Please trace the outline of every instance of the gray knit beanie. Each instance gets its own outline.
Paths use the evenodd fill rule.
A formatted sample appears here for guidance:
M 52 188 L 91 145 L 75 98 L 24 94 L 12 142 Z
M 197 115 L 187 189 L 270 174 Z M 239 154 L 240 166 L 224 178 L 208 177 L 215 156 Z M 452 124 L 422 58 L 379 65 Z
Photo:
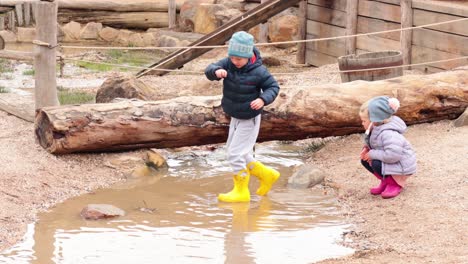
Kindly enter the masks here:
M 253 56 L 254 38 L 252 35 L 244 31 L 241 31 L 234 33 L 229 42 L 228 53 L 229 56 L 233 56 L 245 58 L 250 58 Z
M 381 122 L 391 117 L 398 109 L 400 105 L 398 99 L 394 98 L 390 98 L 387 96 L 380 96 L 374 98 L 369 101 L 368 108 L 369 118 L 371 122 Z

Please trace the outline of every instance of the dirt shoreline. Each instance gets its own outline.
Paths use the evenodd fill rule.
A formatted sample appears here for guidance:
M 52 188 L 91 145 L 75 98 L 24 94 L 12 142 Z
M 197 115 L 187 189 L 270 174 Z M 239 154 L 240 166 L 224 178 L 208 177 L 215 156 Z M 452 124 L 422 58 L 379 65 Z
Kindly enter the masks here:
M 329 172 L 326 182 L 336 190 L 343 209 L 342 213 L 354 227 L 345 237 L 353 241 L 346 244 L 356 249 L 356 254 L 345 258 L 327 260 L 320 263 L 468 263 L 468 253 L 466 249 L 468 228 L 466 227 L 468 202 L 464 196 L 468 190 L 468 183 L 466 179 L 468 150 L 466 142 L 468 127 L 454 128 L 451 121 L 440 121 L 432 124 L 421 124 L 410 127 L 407 136 L 417 150 L 419 171 L 409 181 L 408 186 L 398 198 L 386 200 L 369 194 L 367 189 L 377 181 L 361 167 L 357 158 L 362 143 L 359 135 L 352 135 L 333 140 L 327 143 L 325 147 L 311 156 L 309 162 Z M 25 233 L 27 224 L 34 221 L 37 213 L 48 209 L 68 198 L 108 186 L 125 179 L 124 174 L 103 165 L 108 161 L 116 158 L 123 153 L 103 154 L 78 154 L 62 156 L 51 155 L 34 142 L 32 124 L 0 111 L 0 159 L 3 168 L 0 174 L 0 201 L 2 205 L 0 209 L 0 252 L 19 242 Z

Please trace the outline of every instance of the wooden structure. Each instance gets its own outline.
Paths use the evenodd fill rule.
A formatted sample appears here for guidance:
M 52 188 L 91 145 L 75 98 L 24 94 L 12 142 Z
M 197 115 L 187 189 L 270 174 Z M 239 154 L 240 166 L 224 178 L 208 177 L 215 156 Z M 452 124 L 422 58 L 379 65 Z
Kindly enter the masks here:
M 357 33 L 366 33 L 396 29 L 464 18 L 468 17 L 468 1 L 398 0 L 308 0 L 307 25 L 307 39 L 342 36 Z M 306 63 L 316 66 L 337 62 L 337 57 L 356 53 L 373 52 L 388 50 L 402 51 L 405 64 L 418 63 L 456 58 L 468 55 L 468 20 L 421 29 L 408 30 L 383 34 L 363 36 L 353 38 L 307 43 L 306 56 Z M 429 71 L 440 71 L 468 64 L 468 60 L 456 60 L 436 64 L 420 66 Z

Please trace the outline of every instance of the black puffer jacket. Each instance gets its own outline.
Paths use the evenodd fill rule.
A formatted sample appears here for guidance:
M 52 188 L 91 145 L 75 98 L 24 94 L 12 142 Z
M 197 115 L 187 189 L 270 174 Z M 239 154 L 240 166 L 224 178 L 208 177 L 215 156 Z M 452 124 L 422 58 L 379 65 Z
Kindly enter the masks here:
M 261 113 L 263 109 L 258 110 L 254 110 L 250 107 L 250 103 L 257 98 L 261 98 L 265 103 L 265 105 L 271 104 L 275 99 L 279 91 L 279 87 L 277 82 L 274 78 L 262 64 L 262 60 L 258 49 L 254 48 L 254 52 L 256 59 L 253 63 L 251 58 L 247 65 L 239 69 L 227 58 L 221 60 L 208 66 L 205 71 L 205 74 L 209 80 L 221 80 L 215 76 L 215 71 L 219 69 L 226 69 L 227 75 L 223 82 L 223 92 L 222 105 L 224 112 L 233 117 L 240 119 L 249 119 L 254 117 Z

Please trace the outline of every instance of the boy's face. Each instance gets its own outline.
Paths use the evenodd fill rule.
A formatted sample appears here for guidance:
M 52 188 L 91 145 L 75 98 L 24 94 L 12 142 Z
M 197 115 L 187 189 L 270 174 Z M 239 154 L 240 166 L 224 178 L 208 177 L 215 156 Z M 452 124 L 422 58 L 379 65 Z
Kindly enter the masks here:
M 231 56 L 229 57 L 231 61 L 237 68 L 241 68 L 247 64 L 249 60 L 249 58 L 238 57 L 234 56 Z
M 367 117 L 362 117 L 361 115 L 360 119 L 361 117 L 361 123 L 365 130 L 367 130 L 371 122 Z

